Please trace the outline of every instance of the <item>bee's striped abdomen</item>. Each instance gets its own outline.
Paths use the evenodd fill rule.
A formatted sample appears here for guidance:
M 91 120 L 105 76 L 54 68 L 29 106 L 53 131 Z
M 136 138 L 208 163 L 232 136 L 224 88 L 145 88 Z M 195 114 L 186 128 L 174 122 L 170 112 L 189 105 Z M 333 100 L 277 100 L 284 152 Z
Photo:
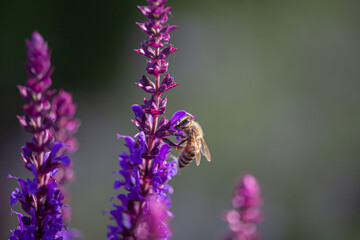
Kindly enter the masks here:
M 188 141 L 185 147 L 181 152 L 178 158 L 178 164 L 179 168 L 181 168 L 185 167 L 191 163 L 191 162 L 195 157 L 196 153 L 196 149 L 195 145 L 192 141 Z

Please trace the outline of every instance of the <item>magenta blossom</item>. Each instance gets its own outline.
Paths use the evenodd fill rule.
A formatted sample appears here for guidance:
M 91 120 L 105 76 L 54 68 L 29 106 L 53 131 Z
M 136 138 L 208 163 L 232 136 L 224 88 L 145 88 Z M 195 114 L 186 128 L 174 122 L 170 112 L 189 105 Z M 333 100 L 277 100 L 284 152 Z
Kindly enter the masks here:
M 74 117 L 76 110 L 76 104 L 73 103 L 72 94 L 62 89 L 61 89 L 56 96 L 52 99 L 52 111 L 51 115 L 55 121 L 53 125 L 53 134 L 57 140 L 62 142 L 68 145 L 68 148 L 66 150 L 67 153 L 72 154 L 78 149 L 78 143 L 77 139 L 73 136 L 77 131 L 80 125 L 80 121 Z
M 166 202 L 163 200 L 159 200 L 153 197 L 149 197 L 145 201 L 143 212 L 142 212 L 137 225 L 134 231 L 135 237 L 140 240 L 162 239 L 166 239 L 171 236 L 171 232 L 168 226 L 169 219 L 173 216 L 171 212 L 169 212 Z
M 250 174 L 246 174 L 241 178 L 237 187 L 233 198 L 232 203 L 234 209 L 226 212 L 224 218 L 229 223 L 229 227 L 231 231 L 224 239 L 227 240 L 256 240 L 260 239 L 260 235 L 257 229 L 257 225 L 261 222 L 263 218 L 263 214 L 260 209 L 263 201 L 260 195 L 260 187 L 255 177 Z
M 74 153 L 78 148 L 78 143 L 77 139 L 73 136 L 77 131 L 80 125 L 80 121 L 74 117 L 76 110 L 76 106 L 73 101 L 71 93 L 64 91 L 66 90 L 61 89 L 52 99 L 52 108 L 51 115 L 54 120 L 51 131 L 57 141 L 61 141 L 67 145 L 67 148 L 65 149 L 66 153 L 70 155 Z M 67 166 L 63 165 L 59 165 L 57 174 L 54 177 L 60 185 L 59 187 L 64 198 L 63 202 L 66 203 L 68 200 L 70 194 L 65 190 L 66 185 L 72 182 L 74 178 L 74 173 L 72 165 Z M 70 223 L 71 217 L 71 207 L 67 207 L 63 209 L 63 218 L 65 223 Z M 73 230 L 73 232 L 78 232 L 78 230 Z M 71 236 L 70 233 L 65 236 Z

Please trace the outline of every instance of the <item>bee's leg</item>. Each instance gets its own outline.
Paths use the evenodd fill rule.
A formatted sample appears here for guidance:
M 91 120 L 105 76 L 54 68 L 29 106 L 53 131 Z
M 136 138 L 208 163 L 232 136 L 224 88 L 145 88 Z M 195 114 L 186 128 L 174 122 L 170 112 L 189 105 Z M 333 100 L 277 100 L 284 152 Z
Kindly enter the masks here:
M 166 132 L 170 135 L 173 136 L 180 137 L 184 138 L 184 135 L 178 133 L 172 132 Z
M 169 139 L 167 138 L 163 138 L 162 140 L 171 147 L 177 149 L 175 150 L 180 150 L 184 148 L 185 147 L 181 146 L 186 140 L 186 139 L 182 141 L 179 143 L 175 143 Z

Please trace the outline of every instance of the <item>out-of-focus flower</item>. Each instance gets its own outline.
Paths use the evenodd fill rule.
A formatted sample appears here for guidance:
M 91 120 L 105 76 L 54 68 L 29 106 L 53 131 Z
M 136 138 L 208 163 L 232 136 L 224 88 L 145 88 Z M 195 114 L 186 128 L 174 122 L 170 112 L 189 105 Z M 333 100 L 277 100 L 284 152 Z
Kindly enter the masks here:
M 168 210 L 168 208 L 164 200 L 159 200 L 153 197 L 149 197 L 149 198 L 145 200 L 144 204 L 143 211 L 140 216 L 136 227 L 134 232 L 135 237 L 140 240 L 165 239 L 169 238 L 171 236 L 171 232 L 169 228 L 168 223 L 172 215 Z
M 257 226 L 263 219 L 263 214 L 260 209 L 263 201 L 260 192 L 260 187 L 255 177 L 250 174 L 245 174 L 240 180 L 237 187 L 233 198 L 232 203 L 234 209 L 227 211 L 224 215 L 224 219 L 229 223 L 229 227 L 231 232 L 224 237 L 225 240 L 256 240 L 260 239 L 260 234 L 257 230 Z
M 78 148 L 78 143 L 77 139 L 73 136 L 77 131 L 80 125 L 80 121 L 74 117 L 76 110 L 76 106 L 73 102 L 72 98 L 72 94 L 62 89 L 53 97 L 52 102 L 51 115 L 54 120 L 51 131 L 56 140 L 64 143 L 68 146 L 66 147 L 65 152 L 70 155 L 74 153 Z M 71 165 L 66 166 L 62 164 L 58 168 L 58 172 L 54 177 L 59 184 L 59 187 L 64 198 L 63 202 L 67 203 L 70 195 L 66 190 L 65 186 L 73 181 L 74 177 L 74 172 Z M 66 224 L 70 223 L 71 219 L 71 208 L 68 207 L 63 209 L 63 219 Z M 70 233 L 66 235 L 68 238 L 73 235 Z M 73 232 L 77 232 L 80 230 L 73 230 Z
M 68 145 L 66 152 L 69 154 L 73 154 L 78 148 L 78 142 L 74 136 L 73 136 L 77 131 L 80 125 L 80 121 L 74 117 L 76 110 L 76 106 L 73 102 L 72 95 L 68 92 L 62 89 L 61 89 L 56 96 L 52 99 L 52 112 L 51 114 L 55 122 L 54 121 L 52 132 L 56 139 Z
M 18 116 L 20 124 L 24 129 L 33 135 L 32 141 L 25 144 L 22 148 L 22 157 L 25 168 L 29 170 L 32 174 L 32 178 L 25 180 L 9 175 L 9 178 L 16 179 L 20 187 L 11 193 L 10 204 L 13 205 L 19 202 L 26 215 L 12 211 L 17 215 L 19 222 L 17 229 L 11 231 L 9 238 L 11 240 L 46 240 L 63 239 L 57 234 L 64 229 L 62 211 L 63 201 L 63 196 L 54 177 L 57 172 L 60 165 L 65 166 L 70 166 L 70 158 L 63 152 L 68 145 L 58 141 L 56 143 L 52 131 L 54 119 L 51 115 L 51 105 L 50 100 L 56 91 L 48 90 L 51 85 L 51 75 L 53 71 L 50 61 L 50 53 L 47 44 L 38 32 L 33 32 L 31 40 L 26 40 L 28 62 L 27 67 L 29 79 L 26 86 L 18 86 L 20 93 L 27 102 L 23 108 L 25 113 L 24 116 Z

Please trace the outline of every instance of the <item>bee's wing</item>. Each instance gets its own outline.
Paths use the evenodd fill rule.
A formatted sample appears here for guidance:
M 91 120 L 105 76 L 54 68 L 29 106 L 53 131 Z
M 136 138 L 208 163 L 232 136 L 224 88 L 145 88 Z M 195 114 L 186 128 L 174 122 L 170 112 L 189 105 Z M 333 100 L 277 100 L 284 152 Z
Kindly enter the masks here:
M 201 157 L 201 153 L 199 149 L 198 150 L 196 153 L 195 159 L 196 161 L 196 165 L 199 166 L 200 165 Z
M 211 157 L 210 152 L 206 143 L 204 139 L 205 138 L 201 138 L 201 153 L 206 157 L 209 162 L 211 161 Z
M 196 165 L 199 166 L 201 159 L 201 153 L 200 149 L 201 147 L 201 143 L 196 140 L 195 138 L 194 140 L 194 144 L 195 142 L 196 148 L 195 146 L 196 151 L 195 155 Z

